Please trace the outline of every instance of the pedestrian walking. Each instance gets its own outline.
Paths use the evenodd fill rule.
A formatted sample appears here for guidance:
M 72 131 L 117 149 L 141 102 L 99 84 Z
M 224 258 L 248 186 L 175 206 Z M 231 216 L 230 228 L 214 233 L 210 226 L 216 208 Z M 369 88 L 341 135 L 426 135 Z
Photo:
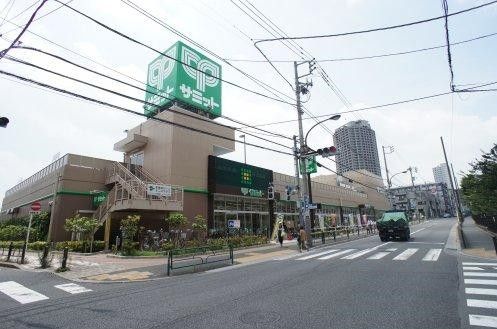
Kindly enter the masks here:
M 286 234 L 285 229 L 283 223 L 280 223 L 279 226 L 277 233 L 277 237 L 281 248 L 283 245 L 283 241 Z
M 300 226 L 300 228 L 298 238 L 298 242 L 299 250 L 301 253 L 304 248 L 308 251 L 307 244 L 307 236 L 306 231 L 305 231 L 303 226 Z

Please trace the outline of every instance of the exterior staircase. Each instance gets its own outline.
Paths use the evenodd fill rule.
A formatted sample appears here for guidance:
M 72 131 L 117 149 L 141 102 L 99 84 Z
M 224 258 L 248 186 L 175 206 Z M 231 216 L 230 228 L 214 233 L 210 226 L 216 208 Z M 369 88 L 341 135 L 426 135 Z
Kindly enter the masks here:
M 106 222 L 112 212 L 117 211 L 150 210 L 148 211 L 176 211 L 181 212 L 183 209 L 183 188 L 179 186 L 174 186 L 170 185 L 171 194 L 162 196 L 152 195 L 148 192 L 152 185 L 167 185 L 147 172 L 142 166 L 128 164 L 124 165 L 118 162 L 113 162 L 111 166 L 107 168 L 106 185 L 112 185 L 112 189 L 108 193 L 106 198 L 94 212 L 94 216 L 102 225 Z

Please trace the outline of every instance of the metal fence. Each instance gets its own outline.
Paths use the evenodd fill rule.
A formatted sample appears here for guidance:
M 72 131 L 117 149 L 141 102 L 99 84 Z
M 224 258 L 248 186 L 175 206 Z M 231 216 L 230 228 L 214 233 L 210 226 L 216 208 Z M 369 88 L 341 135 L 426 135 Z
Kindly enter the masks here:
M 231 246 L 225 246 L 219 247 L 209 246 L 192 248 L 176 249 L 170 250 L 168 253 L 167 268 L 167 276 L 170 276 L 173 270 L 192 268 L 194 272 L 199 267 L 204 267 L 210 264 L 214 264 L 222 262 L 228 262 L 232 265 L 234 262 L 234 258 L 233 247 Z

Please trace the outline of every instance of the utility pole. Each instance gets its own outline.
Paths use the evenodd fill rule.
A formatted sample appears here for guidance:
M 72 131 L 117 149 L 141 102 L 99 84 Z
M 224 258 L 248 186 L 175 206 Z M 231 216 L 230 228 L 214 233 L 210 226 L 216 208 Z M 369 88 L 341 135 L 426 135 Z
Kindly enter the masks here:
M 459 192 L 459 187 L 457 179 L 455 175 L 454 169 L 452 163 L 451 164 L 452 173 L 455 185 L 456 188 L 455 193 L 457 200 L 459 209 L 461 212 L 461 216 L 462 214 L 462 209 Z M 462 219 L 463 221 L 463 218 Z
M 56 202 L 56 198 L 58 190 L 60 178 L 61 178 L 61 174 L 57 172 L 56 180 L 54 184 L 53 195 L 51 207 L 50 219 L 47 236 L 47 242 L 51 242 L 51 236 L 53 232 L 54 222 L 54 217 Z
M 451 188 L 452 188 L 452 191 L 455 191 L 454 186 L 453 179 L 451 173 L 451 172 L 447 158 L 444 143 L 442 135 L 440 138 L 443 150 L 445 160 L 447 171 L 449 175 Z M 459 205 L 458 200 L 456 200 L 456 202 L 457 214 L 459 223 L 462 223 L 462 213 L 460 207 L 460 203 Z
M 312 85 L 312 83 L 302 83 L 298 80 L 312 73 L 312 66 L 311 62 L 306 61 L 300 63 L 294 62 L 295 87 L 296 101 L 296 105 L 298 117 L 299 133 L 299 139 L 300 149 L 299 156 L 300 168 L 305 168 L 305 155 L 307 152 L 307 147 L 305 144 L 303 131 L 302 118 L 303 111 L 300 96 L 301 93 L 307 93 L 307 87 Z M 303 181 L 302 185 L 304 204 L 304 209 L 301 209 L 299 218 L 300 224 L 304 226 L 308 239 L 309 247 L 312 247 L 311 225 L 308 207 L 307 206 L 309 198 L 309 193 L 308 178 L 305 172 L 302 175 Z M 311 73 L 301 76 L 298 73 L 298 66 L 305 63 L 309 63 Z
M 391 181 L 390 183 L 388 168 L 386 158 L 385 146 L 382 146 L 382 148 L 384 159 L 386 173 L 387 183 L 387 196 L 391 207 L 392 207 L 391 196 L 390 198 L 390 193 Z M 392 152 L 392 148 L 391 146 L 387 146 L 387 148 L 389 148 Z
M 414 195 L 414 202 L 415 204 L 414 209 L 414 213 L 416 216 L 417 218 L 417 194 L 415 188 L 414 179 L 415 179 L 412 172 L 413 170 L 414 169 L 417 173 L 417 168 L 412 168 L 412 166 L 411 166 L 407 169 L 410 171 L 410 175 L 412 184 L 412 187 Z
M 299 151 L 297 145 L 297 136 L 293 135 L 294 146 L 293 149 L 294 153 L 295 173 L 295 187 L 298 194 L 296 195 L 298 196 L 297 207 L 299 210 L 299 222 L 302 216 L 302 214 L 301 216 L 302 211 L 301 207 L 302 195 L 300 187 L 300 183 L 299 162 L 299 158 L 298 153 Z

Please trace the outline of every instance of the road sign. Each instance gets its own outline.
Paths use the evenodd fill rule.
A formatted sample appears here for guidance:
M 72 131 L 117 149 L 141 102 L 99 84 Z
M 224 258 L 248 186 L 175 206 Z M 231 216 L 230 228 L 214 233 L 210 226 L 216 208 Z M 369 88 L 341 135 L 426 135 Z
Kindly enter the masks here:
M 36 201 L 31 204 L 31 210 L 35 212 L 41 210 L 41 203 L 37 201 Z
M 30 209 L 29 214 L 37 215 L 35 214 L 40 214 L 41 212 L 41 210 L 35 211 L 31 210 Z
M 313 155 L 305 158 L 304 159 L 304 166 L 302 174 L 308 174 L 315 173 L 317 172 L 317 168 L 316 157 Z
M 240 228 L 240 220 L 228 220 L 228 228 Z

